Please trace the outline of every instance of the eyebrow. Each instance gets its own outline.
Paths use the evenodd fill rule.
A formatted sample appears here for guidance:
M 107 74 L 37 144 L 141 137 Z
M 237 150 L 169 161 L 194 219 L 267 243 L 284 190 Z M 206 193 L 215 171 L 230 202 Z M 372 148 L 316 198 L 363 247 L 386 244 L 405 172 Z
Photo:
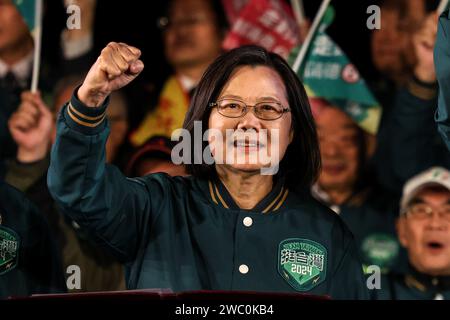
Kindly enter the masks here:
M 257 101 L 265 101 L 270 100 L 275 101 L 281 103 L 278 99 L 272 96 L 263 96 L 265 97 L 261 97 L 257 98 Z M 234 95 L 228 94 L 222 95 L 219 99 L 229 98 L 244 101 L 244 100 L 242 97 Z
M 409 203 L 409 205 L 420 204 L 425 203 L 425 201 L 423 199 L 419 198 L 413 198 Z

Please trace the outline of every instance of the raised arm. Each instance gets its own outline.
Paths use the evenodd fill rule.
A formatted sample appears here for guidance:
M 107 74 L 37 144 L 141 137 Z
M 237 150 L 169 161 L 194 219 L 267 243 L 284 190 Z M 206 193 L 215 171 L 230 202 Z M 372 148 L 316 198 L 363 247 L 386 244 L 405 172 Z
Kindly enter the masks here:
M 139 60 L 140 50 L 123 44 L 111 43 L 102 51 L 100 56 L 90 70 L 83 83 L 74 93 L 71 99 L 61 111 L 57 124 L 57 137 L 51 153 L 51 160 L 48 175 L 48 185 L 51 193 L 61 210 L 88 232 L 97 243 L 110 249 L 121 261 L 129 261 L 133 259 L 140 243 L 152 221 L 152 201 L 149 196 L 147 184 L 137 179 L 129 179 L 123 176 L 117 168 L 105 164 L 105 146 L 109 131 L 105 113 L 108 103 L 108 96 L 112 91 L 117 90 L 131 82 L 143 69 L 143 63 Z M 152 192 L 155 198 L 162 197 L 161 188 L 155 188 Z

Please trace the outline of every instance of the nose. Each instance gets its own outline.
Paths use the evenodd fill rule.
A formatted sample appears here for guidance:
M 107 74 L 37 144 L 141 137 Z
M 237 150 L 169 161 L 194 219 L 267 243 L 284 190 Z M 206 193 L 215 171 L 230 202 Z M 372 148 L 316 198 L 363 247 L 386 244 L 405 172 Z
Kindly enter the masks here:
M 433 212 L 429 218 L 428 221 L 427 225 L 428 229 L 438 230 L 442 230 L 446 229 L 448 224 L 444 218 L 443 218 L 439 212 Z
M 171 26 L 171 31 L 178 37 L 185 37 L 190 34 L 190 26 L 185 24 L 186 23 L 177 23 L 175 26 L 175 24 Z
M 261 128 L 261 121 L 255 115 L 252 107 L 243 117 L 241 117 L 237 127 L 238 129 L 247 130 L 252 130 L 259 131 Z
M 320 146 L 321 152 L 323 156 L 332 157 L 338 155 L 339 151 L 339 149 L 335 142 L 331 141 L 326 141 L 328 142 L 323 141 Z

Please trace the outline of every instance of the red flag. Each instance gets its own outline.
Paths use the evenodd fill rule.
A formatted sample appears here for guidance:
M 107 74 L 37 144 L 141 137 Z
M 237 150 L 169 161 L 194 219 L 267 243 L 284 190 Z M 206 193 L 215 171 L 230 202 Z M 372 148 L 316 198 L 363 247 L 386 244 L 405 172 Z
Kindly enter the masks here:
M 280 0 L 245 0 L 245 4 L 243 0 L 224 1 L 225 9 L 232 24 L 231 29 L 224 41 L 223 45 L 224 49 L 229 50 L 247 44 L 255 44 L 263 47 L 270 51 L 276 52 L 285 58 L 287 58 L 292 48 L 299 44 L 300 38 L 299 33 L 299 29 L 290 7 Z M 236 11 L 242 8 L 238 14 L 238 16 Z
M 249 0 L 222 0 L 222 3 L 226 13 L 230 25 L 233 25 L 238 17 L 240 13 L 240 12 L 243 8 L 247 4 Z

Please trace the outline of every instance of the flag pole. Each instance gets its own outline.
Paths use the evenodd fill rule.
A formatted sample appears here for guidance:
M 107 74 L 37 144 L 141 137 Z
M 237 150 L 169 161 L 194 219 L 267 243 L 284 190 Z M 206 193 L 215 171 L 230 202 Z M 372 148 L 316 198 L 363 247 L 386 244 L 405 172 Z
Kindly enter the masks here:
M 305 57 L 307 50 L 309 47 L 311 43 L 313 36 L 315 33 L 328 7 L 331 0 L 323 0 L 321 5 L 312 25 L 304 42 L 301 46 L 301 47 L 300 51 L 296 58 L 292 67 L 295 73 L 299 73 L 298 72 L 303 61 Z
M 299 26 L 300 26 L 304 23 L 305 19 L 305 15 L 304 11 L 303 0 L 291 0 L 291 5 L 296 19 Z
M 35 0 L 35 18 L 34 25 L 35 23 L 34 34 L 34 59 L 32 75 L 31 90 L 34 94 L 37 91 L 38 87 L 39 75 L 41 51 L 42 21 L 42 0 Z
M 443 12 L 447 7 L 449 0 L 441 0 L 439 5 L 437 9 L 437 12 L 439 15 L 443 13 Z

